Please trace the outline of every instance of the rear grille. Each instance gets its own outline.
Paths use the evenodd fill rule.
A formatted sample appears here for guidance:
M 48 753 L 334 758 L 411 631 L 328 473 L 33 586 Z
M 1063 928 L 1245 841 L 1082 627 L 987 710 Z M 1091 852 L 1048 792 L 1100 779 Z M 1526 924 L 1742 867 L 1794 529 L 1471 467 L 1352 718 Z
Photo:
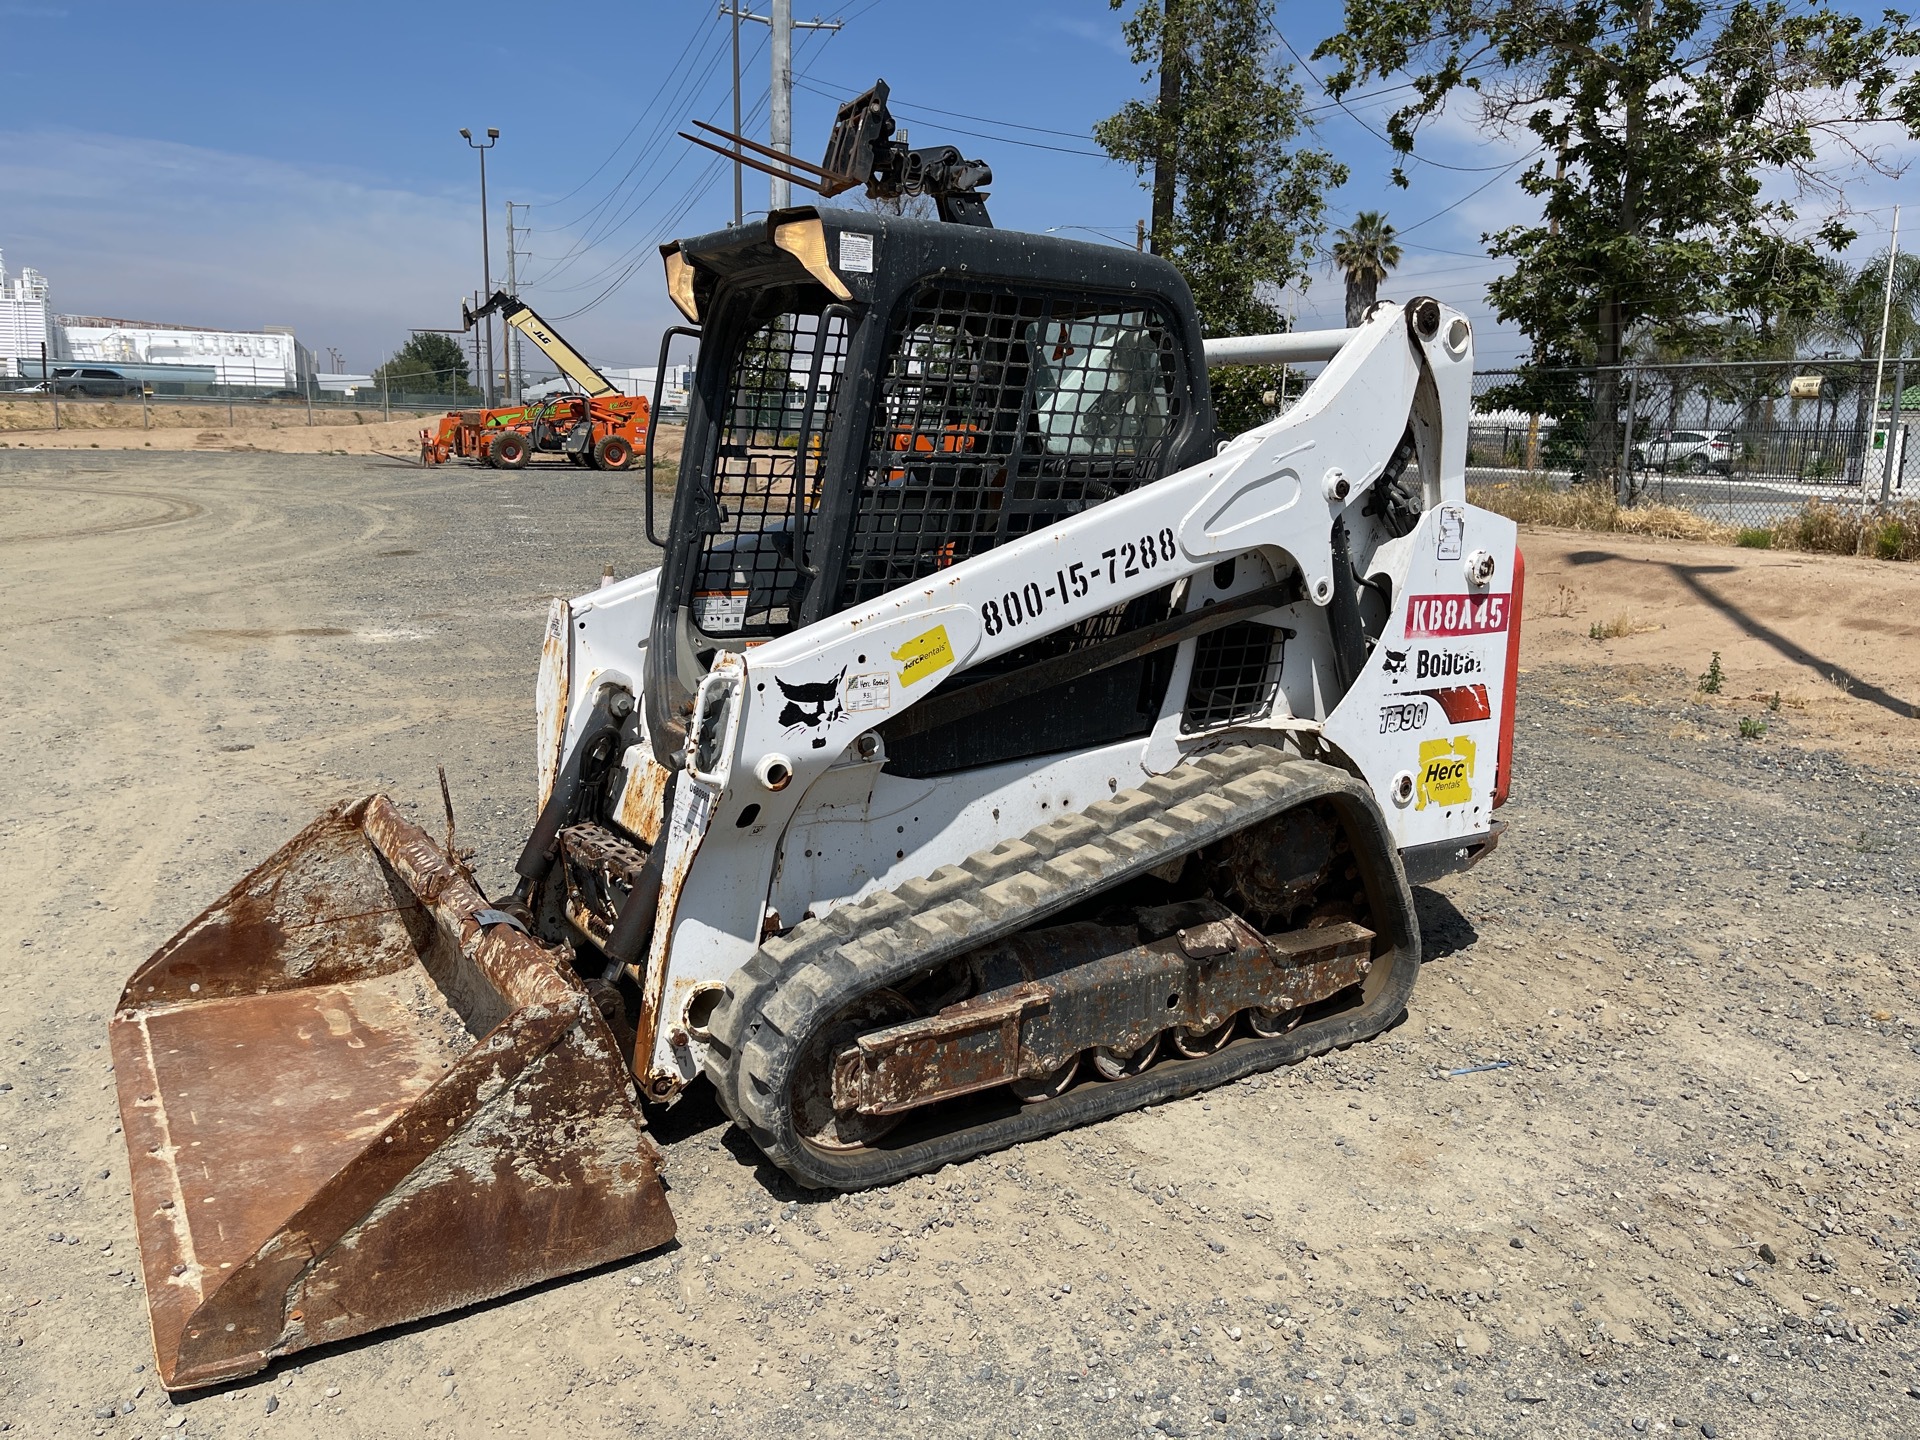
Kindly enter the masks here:
M 1187 733 L 1266 717 L 1272 709 L 1284 657 L 1284 639 L 1279 629 L 1247 620 L 1199 636 L 1185 704 L 1182 729 Z

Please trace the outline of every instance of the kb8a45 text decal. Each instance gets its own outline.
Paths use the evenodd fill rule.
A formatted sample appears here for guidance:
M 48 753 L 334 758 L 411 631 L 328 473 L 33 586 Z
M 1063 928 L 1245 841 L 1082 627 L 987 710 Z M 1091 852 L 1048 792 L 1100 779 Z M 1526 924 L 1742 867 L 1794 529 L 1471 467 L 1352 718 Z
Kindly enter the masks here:
M 1509 623 L 1510 595 L 1503 593 L 1480 596 L 1410 596 L 1408 603 L 1406 633 L 1409 638 L 1437 638 L 1505 632 Z

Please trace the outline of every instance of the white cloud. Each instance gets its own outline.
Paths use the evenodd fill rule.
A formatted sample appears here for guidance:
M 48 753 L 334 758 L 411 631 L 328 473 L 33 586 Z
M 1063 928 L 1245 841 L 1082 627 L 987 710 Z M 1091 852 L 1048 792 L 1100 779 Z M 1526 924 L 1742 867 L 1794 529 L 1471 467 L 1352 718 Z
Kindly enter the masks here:
M 9 200 L 0 235 L 10 268 L 31 264 L 49 277 L 58 311 L 242 328 L 285 323 L 316 351 L 339 347 L 353 370 L 377 364 L 415 328 L 457 326 L 460 299 L 481 280 L 476 195 L 412 191 L 329 159 L 300 164 L 163 141 L 57 130 L 0 132 L 0 190 Z M 642 310 L 665 309 L 650 293 L 661 287 L 635 284 L 621 303 L 580 322 L 576 343 L 613 361 L 631 361 L 650 349 L 635 321 Z M 501 203 L 494 198 L 494 266 L 504 274 Z M 656 333 L 662 317 L 654 314 L 644 334 Z

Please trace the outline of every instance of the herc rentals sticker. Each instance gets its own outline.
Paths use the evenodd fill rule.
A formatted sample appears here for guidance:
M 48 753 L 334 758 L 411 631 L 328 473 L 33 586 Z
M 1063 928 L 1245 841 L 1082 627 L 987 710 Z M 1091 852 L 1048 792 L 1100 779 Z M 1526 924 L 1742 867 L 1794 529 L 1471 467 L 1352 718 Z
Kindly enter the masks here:
M 1475 746 L 1468 736 L 1458 736 L 1423 742 L 1419 747 L 1416 809 L 1425 809 L 1431 804 L 1446 808 L 1469 803 L 1472 797 L 1472 781 L 1475 759 Z
M 892 654 L 893 659 L 903 663 L 899 676 L 903 686 L 909 686 L 932 675 L 954 663 L 955 655 L 945 625 L 938 625 L 910 639 Z
M 1412 596 L 1408 603 L 1406 635 L 1415 638 L 1450 637 L 1504 632 L 1508 629 L 1510 600 L 1508 593 L 1480 596 Z

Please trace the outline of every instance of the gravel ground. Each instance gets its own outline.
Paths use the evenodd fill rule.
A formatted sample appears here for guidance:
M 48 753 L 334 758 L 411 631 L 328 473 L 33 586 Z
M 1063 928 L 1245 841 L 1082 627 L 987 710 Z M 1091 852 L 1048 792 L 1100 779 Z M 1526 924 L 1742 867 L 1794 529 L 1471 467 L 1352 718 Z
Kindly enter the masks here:
M 1676 669 L 1540 667 L 1525 675 L 1510 838 L 1476 873 L 1418 892 L 1429 957 L 1407 1022 L 1378 1041 L 1302 1066 L 855 1197 L 795 1193 L 696 1095 L 656 1121 L 681 1238 L 660 1253 L 461 1314 L 292 1359 L 251 1380 L 172 1405 L 153 1381 L 104 1028 L 121 981 L 140 959 L 329 801 L 382 786 L 422 819 L 438 813 L 433 763 L 446 762 L 467 842 L 498 884 L 531 817 L 530 694 L 545 596 L 647 564 L 633 481 L 579 471 L 420 471 L 356 457 L 6 455 L 0 477 L 14 525 L 0 538 L 1 860 L 15 896 L 0 924 L 0 1196 L 0 1426 L 31 1436 L 328 1436 L 697 1433 L 1188 1435 L 1503 1435 L 1906 1436 L 1920 1430 L 1915 912 L 1920 906 L 1920 780 L 1799 746 L 1790 714 L 1750 741 Z

